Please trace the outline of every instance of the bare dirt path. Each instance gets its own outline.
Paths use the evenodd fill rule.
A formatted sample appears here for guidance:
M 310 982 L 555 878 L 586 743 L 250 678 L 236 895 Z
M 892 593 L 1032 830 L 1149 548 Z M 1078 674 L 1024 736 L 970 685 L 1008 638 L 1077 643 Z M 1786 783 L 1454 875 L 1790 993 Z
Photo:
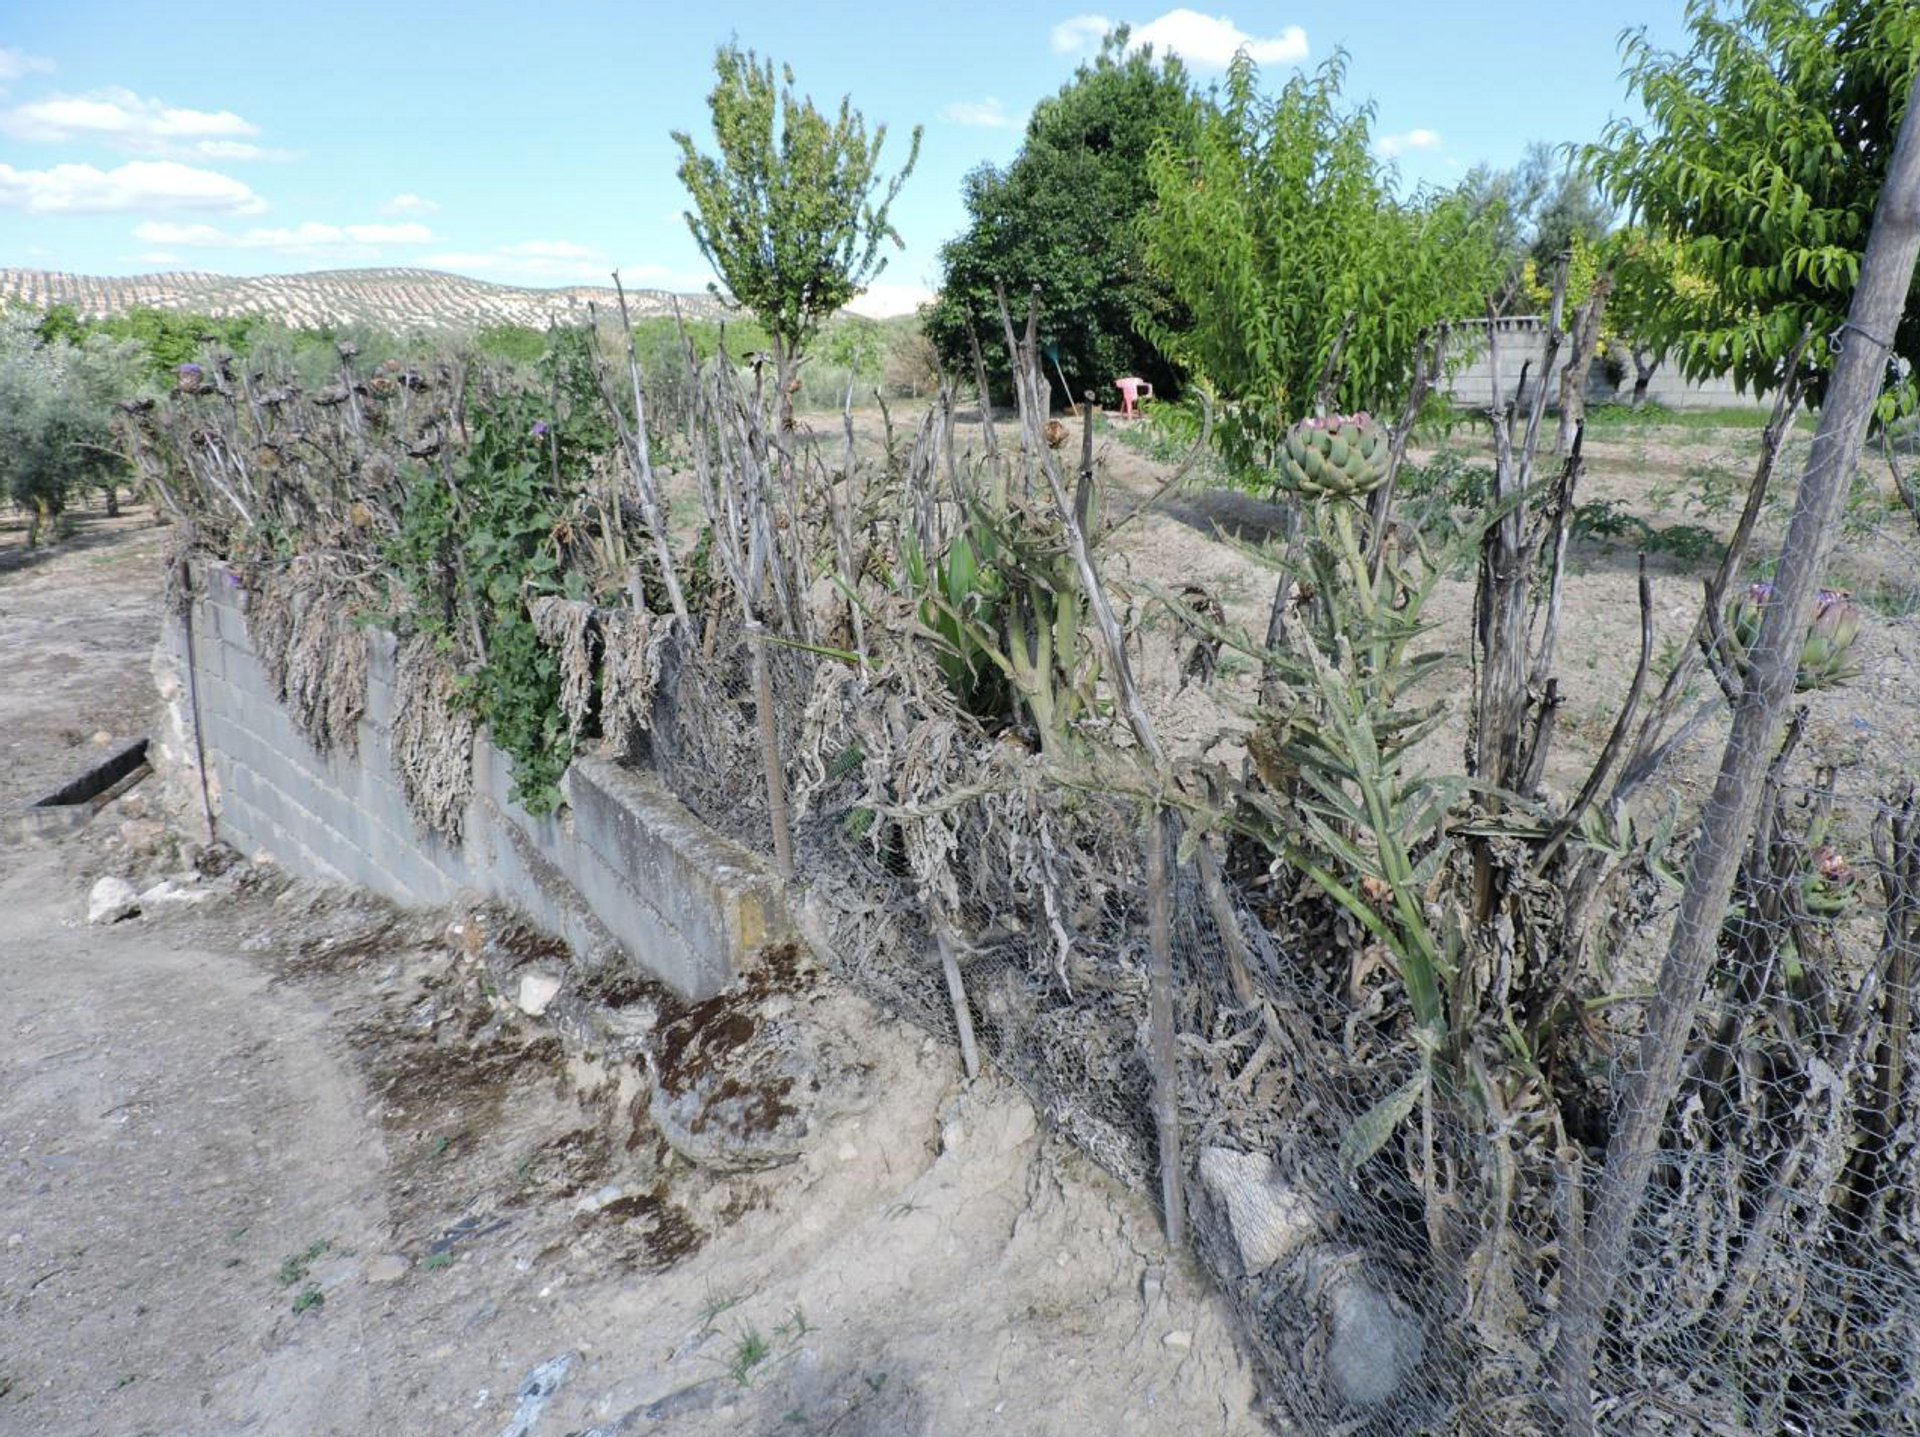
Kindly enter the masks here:
M 305 1283 L 263 1281 L 288 1256 L 321 1241 L 363 1251 L 382 1226 L 382 1150 L 366 1131 L 359 1081 L 325 1041 L 325 1013 L 296 991 L 272 990 L 266 975 L 244 959 L 125 923 L 105 930 L 76 922 L 79 901 L 57 850 L 40 850 L 0 885 L 0 1242 L 0 1385 L 0 1431 L 41 1433 L 366 1432 L 383 1430 L 366 1365 L 350 1355 L 363 1339 L 359 1322 L 301 1324 L 290 1303 Z
M 330 1237 L 336 1249 L 362 1244 L 382 1226 L 381 1144 L 366 1127 L 359 1078 L 325 1039 L 326 1012 L 301 992 L 274 988 L 260 966 L 178 929 L 162 934 L 147 925 L 86 926 L 84 877 L 123 819 L 113 810 L 87 839 L 51 847 L 0 847 L 0 1433 L 344 1432 L 378 1430 L 364 1365 L 346 1360 L 359 1335 L 347 1322 L 291 1333 L 291 1299 L 272 1279 L 284 1257 Z M 0 810 L 37 795 L 101 756 L 98 733 L 118 742 L 145 731 L 153 701 L 148 663 L 156 636 L 163 534 L 141 510 L 114 521 L 94 517 L 73 540 L 0 568 Z
M 96 733 L 123 740 L 142 732 L 153 701 L 147 663 L 159 632 L 157 599 L 165 535 L 144 507 L 129 506 L 117 520 L 83 512 L 75 536 L 40 551 L 25 551 L 11 526 L 0 525 L 0 810 L 39 797 L 68 773 L 88 765 Z

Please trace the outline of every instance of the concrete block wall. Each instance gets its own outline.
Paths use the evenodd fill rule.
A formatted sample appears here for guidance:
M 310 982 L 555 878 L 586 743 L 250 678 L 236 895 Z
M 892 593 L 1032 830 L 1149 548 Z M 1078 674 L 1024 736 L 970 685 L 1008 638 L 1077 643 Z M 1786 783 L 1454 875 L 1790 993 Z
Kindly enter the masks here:
M 236 576 L 216 564 L 197 567 L 200 595 L 185 619 L 170 619 L 155 666 L 167 712 L 159 756 L 181 801 L 192 788 L 192 726 L 197 715 L 217 833 L 246 852 L 262 851 L 300 876 L 363 886 L 408 906 L 438 906 L 472 893 L 506 902 L 590 963 L 625 961 L 691 1000 L 713 995 L 790 932 L 781 886 L 758 857 L 707 828 L 652 777 L 591 757 L 576 758 L 561 783 L 569 804 L 555 815 L 534 816 L 512 798 L 511 760 L 482 737 L 475 742 L 473 791 L 458 846 L 418 824 L 406 805 L 392 758 L 391 727 L 395 704 L 396 644 L 391 634 L 371 632 L 367 700 L 355 752 L 317 753 L 270 691 L 247 634 L 245 592 Z
M 1650 381 L 1647 400 L 1670 409 L 1759 408 L 1770 406 L 1771 400 L 1737 392 L 1730 378 L 1696 382 L 1686 379 L 1672 362 L 1663 360 Z M 1484 410 L 1492 398 L 1492 371 L 1484 321 L 1460 325 L 1452 343 L 1468 357 L 1447 382 L 1449 395 L 1459 404 Z M 1545 328 L 1538 318 L 1516 316 L 1498 320 L 1502 391 L 1510 397 L 1519 382 L 1522 366 L 1529 365 L 1528 390 L 1537 382 L 1545 349 Z M 1597 360 L 1588 374 L 1587 403 L 1592 404 L 1630 401 L 1633 385 L 1633 370 L 1629 359 L 1622 384 L 1616 386 L 1606 378 L 1604 366 Z M 1564 348 L 1551 376 L 1556 381 L 1567 359 Z

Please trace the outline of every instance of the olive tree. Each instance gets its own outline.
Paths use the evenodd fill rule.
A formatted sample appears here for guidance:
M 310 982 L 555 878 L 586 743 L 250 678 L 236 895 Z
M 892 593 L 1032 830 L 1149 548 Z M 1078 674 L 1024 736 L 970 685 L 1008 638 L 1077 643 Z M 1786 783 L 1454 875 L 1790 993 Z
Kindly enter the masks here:
M 117 487 L 126 471 L 114 433 L 114 405 L 139 389 L 147 354 L 139 344 L 98 333 L 49 340 L 42 335 L 37 316 L 23 310 L 0 314 L 0 495 L 28 512 L 27 544 L 37 545 L 80 489 L 97 486 L 104 492 L 109 513 L 117 512 Z
M 884 242 L 902 243 L 887 215 L 918 158 L 922 130 L 916 126 L 904 166 L 888 179 L 878 169 L 887 126 L 877 125 L 870 136 L 863 116 L 845 96 L 831 117 L 794 92 L 792 71 L 757 56 L 730 42 L 716 54 L 717 80 L 707 99 L 718 156 L 703 154 L 684 130 L 672 133 L 682 157 L 678 172 L 695 205 L 685 216 L 694 239 L 734 301 L 751 309 L 772 338 L 783 423 L 790 422 L 791 393 L 800 356 L 824 320 L 857 296 L 885 268 Z

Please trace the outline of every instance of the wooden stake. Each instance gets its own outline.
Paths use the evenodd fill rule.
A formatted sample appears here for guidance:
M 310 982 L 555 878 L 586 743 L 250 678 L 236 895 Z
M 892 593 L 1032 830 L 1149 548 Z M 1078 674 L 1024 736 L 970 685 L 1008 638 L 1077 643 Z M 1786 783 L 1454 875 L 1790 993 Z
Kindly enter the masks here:
M 945 921 L 936 914 L 933 920 L 934 935 L 953 1010 L 966 1076 L 970 1081 L 979 1075 L 979 1059 L 968 999 L 952 941 Z
M 765 626 L 756 620 L 747 624 L 751 647 L 755 706 L 762 751 L 776 871 L 783 880 L 793 877 L 794 868 L 784 767 L 779 748 Z
M 1170 1248 L 1185 1248 L 1184 1166 L 1181 1149 L 1171 950 L 1172 884 L 1169 857 L 1169 818 L 1157 804 L 1149 812 L 1147 847 L 1149 954 L 1149 1042 L 1154 1081 L 1153 1099 L 1165 1227 Z

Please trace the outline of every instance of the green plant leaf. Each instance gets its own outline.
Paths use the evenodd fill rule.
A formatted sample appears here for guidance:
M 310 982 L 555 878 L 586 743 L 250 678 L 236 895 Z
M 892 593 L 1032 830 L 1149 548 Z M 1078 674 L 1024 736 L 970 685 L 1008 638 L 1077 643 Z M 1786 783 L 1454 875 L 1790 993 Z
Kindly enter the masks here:
M 1342 1170 L 1350 1176 L 1366 1161 L 1379 1151 L 1418 1103 L 1426 1085 L 1426 1073 L 1423 1068 L 1414 1077 L 1355 1119 L 1342 1135 L 1337 1152 Z

